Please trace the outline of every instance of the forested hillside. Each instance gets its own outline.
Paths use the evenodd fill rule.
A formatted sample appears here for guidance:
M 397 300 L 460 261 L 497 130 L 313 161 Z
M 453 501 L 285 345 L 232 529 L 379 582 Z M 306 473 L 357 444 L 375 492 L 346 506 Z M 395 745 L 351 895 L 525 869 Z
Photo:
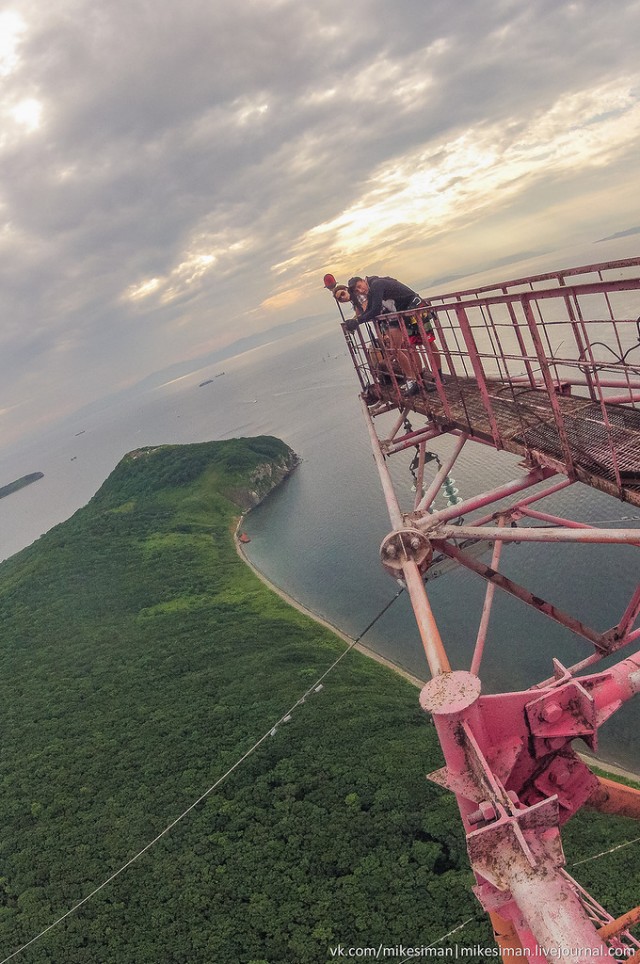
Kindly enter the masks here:
M 295 465 L 295 455 L 277 439 L 263 438 L 141 450 L 126 456 L 85 509 L 0 566 L 2 793 L 0 797 L 0 961 L 32 938 L 121 867 L 188 807 L 252 746 L 344 649 L 344 642 L 282 602 L 256 579 L 235 553 L 231 532 L 240 508 L 255 503 Z M 429 944 L 464 922 L 465 928 L 445 943 L 491 946 L 490 929 L 470 890 L 472 881 L 454 800 L 423 778 L 442 763 L 433 728 L 418 708 L 416 692 L 408 682 L 354 651 L 276 734 L 142 857 L 75 913 L 15 959 L 60 964 L 188 964 L 300 964 L 330 960 L 330 948 Z M 589 816 L 571 832 L 573 860 L 635 835 L 636 825 Z M 605 901 L 610 878 L 599 861 L 592 864 L 596 896 Z M 617 912 L 631 903 L 620 880 L 610 892 Z

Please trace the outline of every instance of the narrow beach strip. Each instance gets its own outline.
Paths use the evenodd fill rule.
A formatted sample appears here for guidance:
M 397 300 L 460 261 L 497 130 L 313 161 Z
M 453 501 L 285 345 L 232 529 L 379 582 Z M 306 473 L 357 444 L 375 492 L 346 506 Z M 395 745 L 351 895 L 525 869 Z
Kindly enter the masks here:
M 245 546 L 240 540 L 240 528 L 247 514 L 244 514 L 238 521 L 234 534 L 234 541 L 238 555 L 260 580 L 266 586 L 291 606 L 329 630 L 348 644 L 352 644 L 354 639 L 321 616 L 308 608 L 285 591 L 270 581 L 264 573 L 255 566 L 245 553 Z M 602 760 L 591 754 L 576 750 L 578 756 L 590 767 L 595 767 L 609 777 L 621 776 L 640 785 L 640 774 L 613 763 Z M 356 643 L 354 648 L 363 654 L 400 675 L 414 686 L 421 690 L 426 681 L 419 678 L 361 643 Z
M 285 591 L 270 581 L 262 571 L 258 569 L 245 553 L 245 547 L 239 537 L 241 525 L 245 518 L 243 515 L 239 520 L 234 533 L 234 541 L 237 553 L 241 559 L 253 572 L 267 588 L 274 592 L 288 604 L 324 627 L 350 645 L 355 641 L 348 635 L 317 613 L 308 608 Z M 417 688 L 422 689 L 426 681 L 420 679 L 387 658 L 382 656 L 358 641 L 353 648 L 395 672 Z

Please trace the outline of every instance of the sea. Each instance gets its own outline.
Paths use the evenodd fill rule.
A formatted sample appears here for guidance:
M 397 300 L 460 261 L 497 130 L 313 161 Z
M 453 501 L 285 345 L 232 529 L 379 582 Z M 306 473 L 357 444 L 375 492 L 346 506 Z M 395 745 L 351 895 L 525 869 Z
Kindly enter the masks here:
M 125 454 L 139 447 L 274 434 L 292 447 L 302 461 L 293 474 L 243 521 L 249 559 L 269 580 L 311 611 L 352 637 L 358 637 L 390 602 L 389 610 L 363 635 L 362 643 L 420 679 L 428 679 L 428 669 L 407 594 L 381 569 L 378 547 L 391 528 L 358 396 L 358 385 L 337 319 L 329 311 L 326 319 L 217 362 L 200 367 L 151 387 L 144 381 L 125 398 L 114 398 L 59 422 L 40 437 L 0 450 L 0 486 L 31 472 L 44 472 L 44 478 L 0 500 L 0 560 L 13 555 L 85 505 Z M 599 631 L 616 624 L 640 578 L 639 551 L 631 546 L 506 545 L 500 565 L 505 574 Z M 480 674 L 484 693 L 517 690 L 552 676 L 552 657 L 569 666 L 591 654 L 590 644 L 518 601 L 497 590 Z M 453 669 L 469 668 L 485 594 L 485 582 L 472 573 L 455 567 L 427 583 L 429 598 Z M 639 235 L 555 252 L 448 284 L 448 290 L 639 254 Z M 640 528 L 640 511 L 578 483 L 544 502 L 549 512 L 599 525 Z M 468 442 L 451 473 L 460 498 L 467 498 L 521 475 L 517 457 Z M 626 704 L 601 728 L 598 754 L 603 760 L 640 772 L 638 700 Z M 403 509 L 413 505 L 412 451 L 389 462 Z M 431 450 L 443 460 L 454 442 L 445 437 L 431 443 Z M 447 496 L 442 491 L 435 507 L 445 507 Z

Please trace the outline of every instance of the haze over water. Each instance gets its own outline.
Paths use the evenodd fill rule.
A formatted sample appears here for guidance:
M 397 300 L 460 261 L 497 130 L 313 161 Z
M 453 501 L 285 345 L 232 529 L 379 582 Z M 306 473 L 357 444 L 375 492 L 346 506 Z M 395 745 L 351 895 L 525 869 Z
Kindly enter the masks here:
M 144 446 L 266 434 L 283 438 L 303 460 L 297 471 L 246 520 L 250 558 L 269 578 L 304 605 L 355 637 L 396 593 L 396 584 L 381 570 L 378 547 L 390 526 L 357 395 L 358 385 L 335 319 L 314 329 L 266 345 L 96 410 L 61 423 L 41 439 L 0 453 L 0 485 L 33 471 L 45 472 L 42 480 L 0 501 L 0 558 L 13 554 L 86 503 L 126 452 Z M 618 621 L 638 580 L 638 551 L 629 547 L 519 545 L 504 549 L 501 566 L 505 574 L 600 631 Z M 497 592 L 481 674 L 485 691 L 521 688 L 550 676 L 552 655 L 568 666 L 591 653 L 590 645 L 515 600 Z M 471 573 L 456 569 L 428 584 L 429 597 L 454 668 L 468 668 L 484 597 L 485 583 Z M 408 599 L 403 594 L 363 642 L 423 679 L 429 674 Z M 451 474 L 463 499 L 521 474 L 516 457 L 468 442 Z M 640 512 L 578 484 L 544 502 L 548 511 L 604 525 L 640 525 Z M 556 255 L 492 273 L 492 281 L 524 274 L 637 254 L 638 239 L 629 238 L 564 253 L 561 264 Z M 601 755 L 638 769 L 640 756 L 635 746 L 640 709 L 629 703 L 601 732 Z M 412 505 L 410 453 L 389 460 L 404 509 Z M 452 440 L 444 436 L 430 447 L 442 457 L 451 449 Z M 436 507 L 446 504 L 441 494 Z

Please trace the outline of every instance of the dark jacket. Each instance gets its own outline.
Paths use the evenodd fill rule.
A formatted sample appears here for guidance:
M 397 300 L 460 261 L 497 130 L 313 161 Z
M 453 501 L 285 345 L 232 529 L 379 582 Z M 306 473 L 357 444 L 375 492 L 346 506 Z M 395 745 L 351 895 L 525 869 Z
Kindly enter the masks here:
M 382 302 L 386 300 L 392 300 L 395 304 L 397 311 L 404 311 L 422 304 L 422 298 L 414 291 L 394 278 L 373 276 L 365 278 L 369 286 L 368 306 L 365 312 L 357 319 L 359 323 L 369 321 L 381 314 L 383 310 Z

